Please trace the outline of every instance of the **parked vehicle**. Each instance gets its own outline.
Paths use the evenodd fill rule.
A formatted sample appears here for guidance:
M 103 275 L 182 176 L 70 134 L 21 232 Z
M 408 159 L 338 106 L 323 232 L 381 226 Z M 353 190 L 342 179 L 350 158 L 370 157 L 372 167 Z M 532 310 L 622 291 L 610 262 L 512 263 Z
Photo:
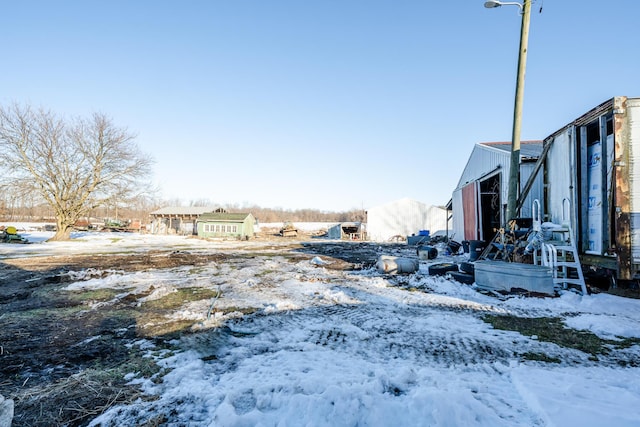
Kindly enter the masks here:
M 9 226 L 0 231 L 0 242 L 7 243 L 28 243 L 28 241 L 17 233 L 17 229 L 13 226 Z

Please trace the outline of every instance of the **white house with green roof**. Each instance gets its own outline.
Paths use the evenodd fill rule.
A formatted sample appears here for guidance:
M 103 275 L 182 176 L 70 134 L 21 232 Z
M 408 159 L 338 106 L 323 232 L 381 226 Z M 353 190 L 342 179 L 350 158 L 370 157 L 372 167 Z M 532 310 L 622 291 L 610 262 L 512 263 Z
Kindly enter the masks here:
M 200 215 L 197 220 L 196 224 L 198 237 L 209 238 L 227 238 L 248 239 L 254 237 L 254 226 L 256 221 L 252 214 L 248 213 L 207 212 Z

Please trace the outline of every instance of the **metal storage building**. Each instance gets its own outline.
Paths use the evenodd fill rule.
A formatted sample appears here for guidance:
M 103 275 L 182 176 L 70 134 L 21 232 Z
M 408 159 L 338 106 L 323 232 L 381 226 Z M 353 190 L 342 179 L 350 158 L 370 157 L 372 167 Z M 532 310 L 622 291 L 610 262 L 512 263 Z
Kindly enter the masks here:
M 362 223 L 358 222 L 344 222 L 342 223 L 335 224 L 328 228 L 327 233 L 327 237 L 330 239 L 357 240 L 364 240 L 366 237 Z
M 453 225 L 453 238 L 459 241 L 464 240 L 491 240 L 495 234 L 495 230 L 504 225 L 508 192 L 508 186 L 511 152 L 511 142 L 492 142 L 490 143 L 480 143 L 475 145 L 460 178 L 452 197 Z M 520 212 L 520 217 L 528 218 L 532 215 L 531 206 L 534 199 L 540 199 L 543 194 L 542 177 L 541 175 L 529 183 L 529 179 L 534 173 L 536 162 L 543 150 L 542 141 L 522 141 L 520 157 L 520 188 L 530 187 L 527 197 L 523 200 Z
M 405 237 L 414 234 L 418 234 L 420 230 L 430 230 L 431 235 L 439 231 L 450 229 L 447 225 L 447 211 L 444 207 L 430 206 L 415 200 L 404 198 L 399 200 L 375 207 L 370 208 L 367 212 L 367 235 L 369 240 L 383 242 L 388 241 L 396 236 Z

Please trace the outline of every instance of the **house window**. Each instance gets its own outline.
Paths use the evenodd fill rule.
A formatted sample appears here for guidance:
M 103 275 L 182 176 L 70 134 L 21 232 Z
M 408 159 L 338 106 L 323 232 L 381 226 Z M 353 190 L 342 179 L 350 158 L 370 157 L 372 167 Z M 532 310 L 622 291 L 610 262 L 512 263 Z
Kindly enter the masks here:
M 232 231 L 233 233 L 237 233 L 237 226 L 235 225 L 233 226 L 232 227 Z
M 220 225 L 215 225 L 215 232 L 220 232 Z

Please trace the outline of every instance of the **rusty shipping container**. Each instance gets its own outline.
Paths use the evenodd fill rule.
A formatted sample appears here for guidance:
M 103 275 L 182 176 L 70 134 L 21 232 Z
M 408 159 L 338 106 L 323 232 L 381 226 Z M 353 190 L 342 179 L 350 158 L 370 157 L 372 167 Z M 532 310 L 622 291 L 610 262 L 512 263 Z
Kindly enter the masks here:
M 604 102 L 544 139 L 544 153 L 538 160 L 537 174 L 543 175 L 544 189 L 542 212 L 546 214 L 544 220 L 559 223 L 570 221 L 575 235 L 582 264 L 594 271 L 609 272 L 612 280 L 633 281 L 640 279 L 640 98 L 631 98 L 620 96 Z

